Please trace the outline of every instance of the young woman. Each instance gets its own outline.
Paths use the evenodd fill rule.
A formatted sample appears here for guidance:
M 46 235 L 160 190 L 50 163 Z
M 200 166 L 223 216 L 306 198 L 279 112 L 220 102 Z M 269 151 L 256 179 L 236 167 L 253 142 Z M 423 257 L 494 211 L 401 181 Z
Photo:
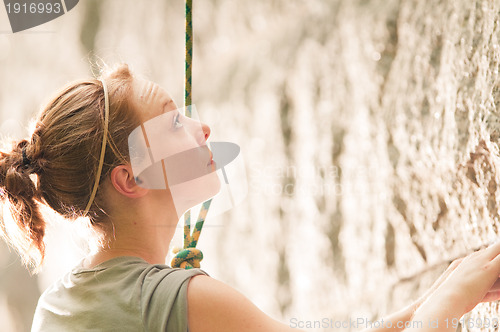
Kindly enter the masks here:
M 242 295 L 230 287 L 211 278 L 200 269 L 182 270 L 164 265 L 168 247 L 181 213 L 193 203 L 201 190 L 190 184 L 174 200 L 171 190 L 152 190 L 139 186 L 131 165 L 127 140 L 132 131 L 151 119 L 163 114 L 171 114 L 169 122 L 165 122 L 166 149 L 195 149 L 203 145 L 210 134 L 210 128 L 204 124 L 196 126 L 176 111 L 176 106 L 167 92 L 154 83 L 133 76 L 126 65 L 122 64 L 105 74 L 100 80 L 92 79 L 69 84 L 42 110 L 31 138 L 13 143 L 12 149 L 0 153 L 0 194 L 12 213 L 13 221 L 1 221 L 4 236 L 19 252 L 26 264 L 40 265 L 44 256 L 44 239 L 45 222 L 39 208 L 40 203 L 47 205 L 64 217 L 71 218 L 86 216 L 102 237 L 102 247 L 94 254 L 87 257 L 63 278 L 47 289 L 39 300 L 33 323 L 33 331 L 189 331 L 193 332 L 206 331 L 292 331 L 297 330 L 267 316 Z M 499 300 L 500 244 L 496 244 L 452 264 L 428 292 L 418 301 L 386 319 L 392 326 L 388 331 L 404 330 L 405 322 L 422 321 L 421 327 L 414 323 L 414 331 L 436 331 L 436 327 L 427 325 L 429 320 L 440 322 L 438 331 L 452 331 L 454 327 L 445 325 L 446 319 L 459 318 L 480 302 Z M 220 184 L 207 179 L 203 184 L 209 192 L 217 190 Z M 376 330 L 387 330 L 384 326 Z

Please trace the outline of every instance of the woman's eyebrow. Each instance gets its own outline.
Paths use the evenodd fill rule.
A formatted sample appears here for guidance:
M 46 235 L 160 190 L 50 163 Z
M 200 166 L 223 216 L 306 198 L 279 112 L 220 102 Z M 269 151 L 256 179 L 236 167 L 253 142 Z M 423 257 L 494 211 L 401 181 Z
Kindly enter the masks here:
M 164 112 L 166 112 L 165 109 L 169 104 L 173 102 L 173 99 L 170 99 L 165 102 L 164 103 L 162 109 L 163 107 Z

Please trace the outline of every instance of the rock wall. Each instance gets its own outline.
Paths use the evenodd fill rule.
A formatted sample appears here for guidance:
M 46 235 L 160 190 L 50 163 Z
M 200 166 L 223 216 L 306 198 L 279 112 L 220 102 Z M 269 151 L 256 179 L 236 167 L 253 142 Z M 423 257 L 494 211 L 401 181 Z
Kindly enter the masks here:
M 500 123 L 497 104 L 500 99 L 498 67 L 500 62 L 498 1 L 420 1 L 416 0 L 284 1 L 216 0 L 195 3 L 194 100 L 202 120 L 212 126 L 212 140 L 229 140 L 240 144 L 247 165 L 248 197 L 241 206 L 222 216 L 208 220 L 198 246 L 204 250 L 203 269 L 240 290 L 268 314 L 287 323 L 320 320 L 376 319 L 414 300 L 445 268 L 450 261 L 497 239 L 499 199 L 498 182 Z M 109 61 L 120 59 L 131 63 L 141 73 L 165 86 L 182 105 L 183 4 L 151 0 L 150 9 L 131 0 L 86 1 L 60 19 L 39 28 L 43 33 L 0 35 L 0 71 L 4 79 L 0 82 L 1 134 L 24 135 L 24 124 L 46 97 L 64 82 L 89 74 L 87 58 L 94 53 Z M 484 304 L 466 317 L 482 323 L 498 315 L 498 304 Z M 495 331 L 497 327 L 483 328 L 476 324 L 460 327 L 469 331 Z
M 286 321 L 301 320 L 376 318 L 408 303 L 430 285 L 452 260 L 496 240 L 498 231 L 499 135 L 498 118 L 499 4 L 491 1 L 305 1 L 301 2 L 223 2 L 204 11 L 200 26 L 196 82 L 200 109 L 210 106 L 223 117 L 213 130 L 233 135 L 242 146 L 249 168 L 250 193 L 246 203 L 224 219 L 224 227 L 213 235 L 218 244 L 216 265 L 222 278 L 239 287 L 267 311 Z M 497 315 L 498 305 L 481 305 L 466 318 L 475 321 L 462 329 L 473 331 L 485 330 L 489 319 Z M 202 81 L 215 82 L 206 91 Z

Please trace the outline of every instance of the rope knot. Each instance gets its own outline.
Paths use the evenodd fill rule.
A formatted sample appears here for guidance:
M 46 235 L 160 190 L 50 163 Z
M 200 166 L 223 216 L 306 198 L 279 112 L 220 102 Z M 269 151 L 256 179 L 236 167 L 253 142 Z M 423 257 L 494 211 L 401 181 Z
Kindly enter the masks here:
M 174 248 L 174 253 L 177 253 L 174 257 L 171 262 L 171 266 L 174 268 L 181 268 L 185 269 L 200 268 L 200 263 L 203 258 L 203 255 L 200 249 L 194 248 L 181 249 L 181 250 L 177 249 L 177 252 Z

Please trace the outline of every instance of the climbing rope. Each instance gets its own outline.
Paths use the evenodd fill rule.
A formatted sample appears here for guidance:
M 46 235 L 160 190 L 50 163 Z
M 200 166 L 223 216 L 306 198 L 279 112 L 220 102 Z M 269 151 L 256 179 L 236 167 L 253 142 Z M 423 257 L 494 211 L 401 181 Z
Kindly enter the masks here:
M 200 262 L 203 258 L 202 252 L 196 247 L 205 219 L 212 200 L 210 199 L 202 204 L 197 221 L 191 235 L 191 214 L 189 209 L 184 215 L 184 245 L 182 250 L 174 249 L 175 255 L 171 263 L 171 267 L 178 267 L 186 269 L 199 268 Z M 184 95 L 185 115 L 191 118 L 192 114 L 191 110 L 192 100 L 192 69 L 193 47 L 192 5 L 192 0 L 186 0 L 185 15 L 185 46 L 186 50 L 185 57 L 185 88 Z
M 192 14 L 192 0 L 186 0 L 185 15 L 185 85 L 184 98 L 186 110 L 186 116 L 191 117 L 191 113 L 192 95 L 191 97 L 192 89 L 192 70 L 193 48 L 193 37 Z

